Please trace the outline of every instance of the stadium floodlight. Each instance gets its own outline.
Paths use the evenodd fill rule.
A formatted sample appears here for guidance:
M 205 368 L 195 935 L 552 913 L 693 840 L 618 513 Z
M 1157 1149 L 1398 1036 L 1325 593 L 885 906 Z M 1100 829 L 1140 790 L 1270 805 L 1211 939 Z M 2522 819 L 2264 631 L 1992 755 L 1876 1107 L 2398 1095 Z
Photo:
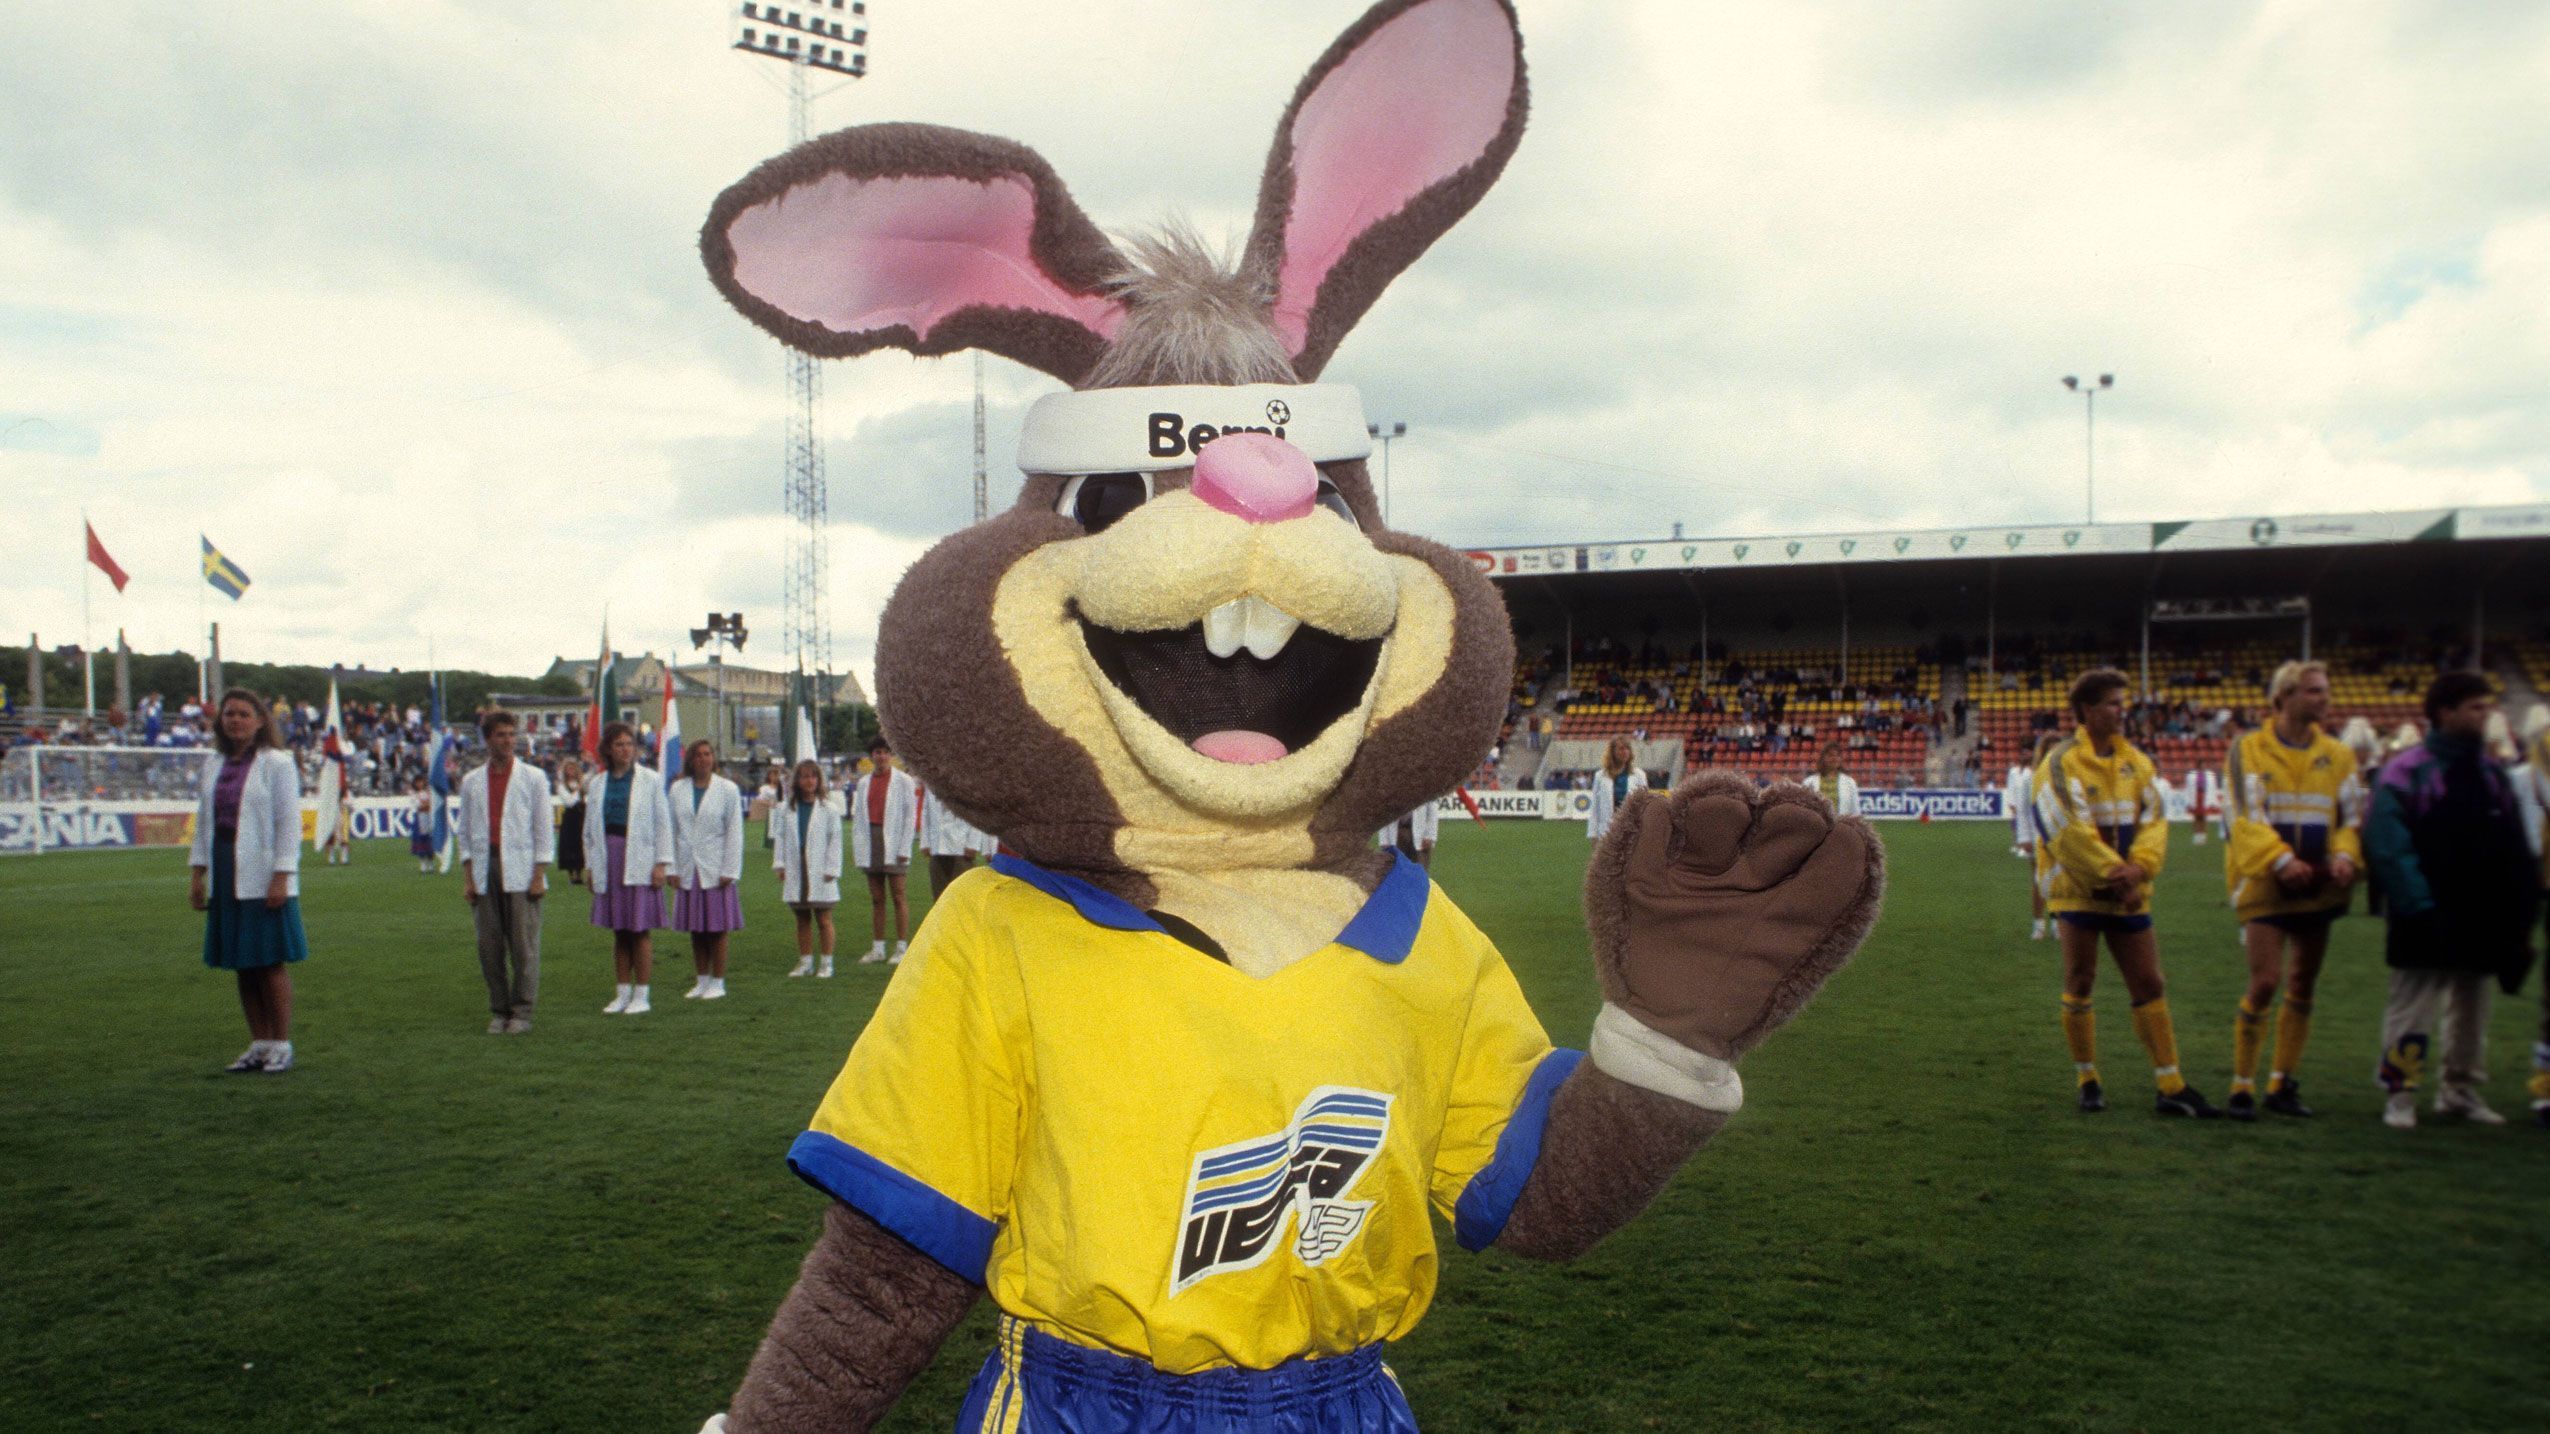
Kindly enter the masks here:
M 2115 380 L 2113 373 L 2100 373 L 2092 384 L 2076 375 L 2064 375 L 2061 381 L 2066 389 L 2081 393 L 2085 400 L 2086 412 L 2085 455 L 2086 522 L 2095 525 L 2094 434 L 2095 399 L 2099 391 L 2113 388 Z
M 1386 528 L 1390 521 L 1390 445 L 1394 439 L 1407 435 L 1407 424 L 1393 421 L 1386 430 L 1378 423 L 1367 423 L 1368 436 L 1378 440 L 1383 448 L 1381 506 L 1383 523 Z
M 867 68 L 864 0 L 785 0 L 784 4 L 744 0 L 736 18 L 734 49 L 852 78 L 864 77 Z

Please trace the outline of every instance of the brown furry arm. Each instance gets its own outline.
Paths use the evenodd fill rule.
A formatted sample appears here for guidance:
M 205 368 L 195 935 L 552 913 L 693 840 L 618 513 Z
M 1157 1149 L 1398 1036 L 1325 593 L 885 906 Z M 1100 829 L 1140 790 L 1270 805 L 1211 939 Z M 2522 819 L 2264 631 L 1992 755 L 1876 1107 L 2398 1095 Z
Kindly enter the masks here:
M 836 1201 L 827 1212 L 825 1226 L 735 1394 L 726 1427 L 730 1434 L 827 1434 L 869 1429 L 892 1407 L 906 1386 L 928 1363 L 982 1291 L 849 1206 Z
M 1729 1117 L 1621 1082 L 1587 1061 L 1569 1075 L 1552 1100 L 1539 1157 L 1494 1247 L 1527 1258 L 1555 1261 L 1575 1260 L 1645 1209 L 1674 1173 L 1724 1125 Z

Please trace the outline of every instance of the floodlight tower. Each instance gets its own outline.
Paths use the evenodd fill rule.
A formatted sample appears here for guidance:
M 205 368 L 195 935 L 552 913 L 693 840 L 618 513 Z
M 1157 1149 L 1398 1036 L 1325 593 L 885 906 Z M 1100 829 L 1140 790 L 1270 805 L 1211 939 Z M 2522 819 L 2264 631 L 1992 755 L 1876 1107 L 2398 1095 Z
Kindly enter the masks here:
M 2076 375 L 2065 375 L 2061 381 L 2067 389 L 2081 393 L 2085 400 L 2085 477 L 2087 522 L 2095 526 L 2094 432 L 2095 400 L 2099 392 L 2114 387 L 2114 374 L 2101 372 L 2093 383 Z
M 972 415 L 973 425 L 973 517 L 978 524 L 988 517 L 987 477 L 985 447 L 984 359 L 980 349 L 972 353 L 974 390 Z
M 817 414 L 820 385 L 816 358 L 794 348 L 786 348 L 790 401 L 786 423 L 784 491 L 786 514 L 798 525 L 784 575 L 783 616 L 786 655 L 798 683 L 814 672 L 823 680 L 814 701 L 818 712 L 830 695 L 830 635 L 826 611 L 828 583 L 828 496 Z M 819 71 L 853 80 L 866 75 L 866 0 L 788 0 L 785 4 L 742 0 L 732 47 L 751 55 L 783 61 L 788 66 L 790 145 L 803 144 L 809 137 L 809 71 Z

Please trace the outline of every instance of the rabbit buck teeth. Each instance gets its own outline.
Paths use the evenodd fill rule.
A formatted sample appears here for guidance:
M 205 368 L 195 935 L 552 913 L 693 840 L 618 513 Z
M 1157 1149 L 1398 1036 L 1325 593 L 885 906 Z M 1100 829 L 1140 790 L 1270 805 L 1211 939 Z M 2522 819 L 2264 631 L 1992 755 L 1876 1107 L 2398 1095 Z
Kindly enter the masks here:
M 1300 621 L 1261 598 L 1246 597 L 1222 603 L 1205 615 L 1202 624 L 1208 651 L 1217 658 L 1228 658 L 1243 647 L 1261 661 L 1277 657 L 1300 625 Z

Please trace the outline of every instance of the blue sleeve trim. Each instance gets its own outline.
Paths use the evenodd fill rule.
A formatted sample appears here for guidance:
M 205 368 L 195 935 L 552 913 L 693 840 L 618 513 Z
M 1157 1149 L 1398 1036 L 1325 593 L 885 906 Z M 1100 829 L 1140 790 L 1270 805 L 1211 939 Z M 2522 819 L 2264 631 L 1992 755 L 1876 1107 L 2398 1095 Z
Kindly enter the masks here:
M 788 1154 L 788 1164 L 800 1178 L 867 1215 L 878 1224 L 970 1282 L 984 1284 L 997 1226 L 926 1184 L 829 1135 L 808 1130 L 797 1137 Z
M 1552 1101 L 1559 1087 L 1584 1059 L 1584 1052 L 1558 1048 L 1545 1057 L 1534 1070 L 1489 1164 L 1471 1179 L 1456 1203 L 1454 1224 L 1457 1241 L 1467 1251 L 1486 1249 L 1500 1236 L 1536 1164 Z

